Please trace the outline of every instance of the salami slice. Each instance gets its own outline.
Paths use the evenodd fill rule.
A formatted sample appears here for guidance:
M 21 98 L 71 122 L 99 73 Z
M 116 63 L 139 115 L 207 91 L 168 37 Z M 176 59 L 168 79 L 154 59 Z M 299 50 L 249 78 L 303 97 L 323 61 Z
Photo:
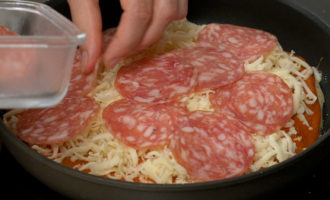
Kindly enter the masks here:
M 145 58 L 122 67 L 119 70 L 115 82 L 115 87 L 122 96 L 141 103 L 163 103 L 173 101 L 186 94 L 190 93 L 194 89 L 196 82 L 197 71 L 189 65 L 185 65 L 177 61 L 177 56 L 173 53 L 165 53 L 157 56 Z
M 173 103 L 150 105 L 142 104 L 131 101 L 131 100 L 124 99 L 114 102 L 106 107 L 103 112 L 103 119 L 109 131 L 118 139 L 125 144 L 136 149 L 142 149 L 161 146 L 169 143 L 169 140 L 174 131 L 173 125 L 177 118 L 184 116 L 188 112 L 184 105 Z
M 170 147 L 176 160 L 183 166 L 193 178 L 202 181 L 207 181 L 223 179 L 240 175 L 245 173 L 253 162 L 254 154 L 254 144 L 251 136 L 244 125 L 242 125 L 239 121 L 224 114 L 204 111 L 195 111 L 189 115 L 187 123 L 181 123 L 181 124 L 171 142 Z
M 215 47 L 222 50 L 230 51 L 245 61 L 252 62 L 258 58 L 267 54 L 274 49 L 277 44 L 277 38 L 273 35 L 269 33 L 264 31 L 251 28 L 232 25 L 226 24 L 217 24 L 213 23 L 205 26 L 203 30 L 199 34 L 197 44 L 203 46 L 210 46 Z
M 87 75 L 83 73 L 81 65 L 82 54 L 81 50 L 77 50 L 75 55 L 74 62 L 72 70 L 71 77 L 69 85 L 69 88 L 66 97 L 71 98 L 82 96 L 86 95 L 87 94 L 95 87 L 97 75 L 96 74 L 96 70 L 93 72 Z
M 20 90 L 18 88 L 22 87 L 23 85 L 27 86 L 31 84 L 31 76 L 35 68 L 33 64 L 35 57 L 35 53 L 34 55 L 33 49 L 27 48 L 0 48 L 0 85 L 7 85 L 5 89 L 6 90 L 8 89 L 14 91 Z M 18 34 L 12 31 L 5 27 L 0 25 L 0 36 L 19 36 Z M 13 86 L 7 86 L 11 82 Z
M 19 138 L 28 143 L 33 144 L 51 144 L 64 142 L 72 138 L 81 132 L 89 123 L 91 119 L 95 116 L 99 109 L 99 105 L 90 97 L 81 97 L 77 98 L 65 98 L 61 103 L 54 107 L 42 109 L 33 109 L 25 111 L 16 115 L 18 119 L 17 126 L 17 134 Z
M 264 134 L 269 134 L 278 130 L 286 124 L 293 114 L 293 99 L 291 90 L 281 78 L 273 74 L 265 72 L 252 72 L 246 74 L 242 79 L 229 86 L 217 89 L 215 93 L 210 95 L 210 100 L 212 104 L 218 111 L 225 112 L 239 119 L 240 120 L 255 133 Z
M 198 91 L 206 89 L 211 89 L 235 82 L 243 76 L 244 72 L 244 62 L 239 58 L 230 52 L 214 49 L 216 48 L 195 46 L 196 47 L 185 48 L 177 50 L 176 52 L 181 62 L 187 65 L 190 65 L 198 70 L 197 84 L 196 89 Z
M 12 31 L 5 27 L 0 25 L 0 37 L 1 35 L 4 36 L 18 36 L 18 34 Z

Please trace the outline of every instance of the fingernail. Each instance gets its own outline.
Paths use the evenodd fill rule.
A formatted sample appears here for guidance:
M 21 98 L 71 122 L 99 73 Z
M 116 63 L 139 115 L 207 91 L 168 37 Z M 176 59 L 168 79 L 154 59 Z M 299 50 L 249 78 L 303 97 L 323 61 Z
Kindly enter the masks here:
M 81 61 L 80 61 L 82 73 L 84 73 L 87 66 L 88 60 L 88 54 L 87 50 L 85 50 L 82 52 Z

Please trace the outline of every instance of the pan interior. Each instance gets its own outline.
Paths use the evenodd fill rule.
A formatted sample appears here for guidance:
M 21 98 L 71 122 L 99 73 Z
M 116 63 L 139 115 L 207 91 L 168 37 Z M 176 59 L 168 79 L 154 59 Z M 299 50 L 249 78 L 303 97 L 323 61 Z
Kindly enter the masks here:
M 299 55 L 306 59 L 312 66 L 318 66 L 324 75 L 321 84 L 326 100 L 330 98 L 329 94 L 326 90 L 329 86 L 328 78 L 330 71 L 330 55 L 330 32 L 329 28 L 323 24 L 316 18 L 305 10 L 297 8 L 293 9 L 291 6 L 284 2 L 272 0 L 266 1 L 258 0 L 254 1 L 244 0 L 226 0 L 216 1 L 212 0 L 196 1 L 191 0 L 189 3 L 189 13 L 187 18 L 191 21 L 198 24 L 204 24 L 213 22 L 233 24 L 261 29 L 269 32 L 277 36 L 280 43 L 285 51 L 294 50 Z M 108 3 L 110 1 L 101 1 L 102 7 L 104 11 L 103 13 L 104 29 L 111 27 L 116 26 L 120 17 L 121 12 L 119 4 L 114 2 Z M 320 134 L 324 134 L 330 125 L 330 120 L 328 116 L 330 109 L 326 103 L 323 108 L 323 130 Z M 6 138 L 10 146 L 15 149 L 15 145 L 23 145 L 16 138 L 10 136 Z M 25 153 L 29 156 L 35 156 L 35 152 L 31 150 Z M 3 134 L 8 136 L 12 134 L 7 129 Z M 63 9 L 64 15 L 69 16 L 67 9 Z M 40 162 L 50 162 L 47 158 Z M 165 188 L 164 185 L 160 185 L 159 189 Z M 1 122 L 0 126 L 5 126 Z M 5 113 L 2 110 L 0 114 Z M 149 188 L 155 188 L 153 185 Z M 88 176 L 91 178 L 94 176 Z

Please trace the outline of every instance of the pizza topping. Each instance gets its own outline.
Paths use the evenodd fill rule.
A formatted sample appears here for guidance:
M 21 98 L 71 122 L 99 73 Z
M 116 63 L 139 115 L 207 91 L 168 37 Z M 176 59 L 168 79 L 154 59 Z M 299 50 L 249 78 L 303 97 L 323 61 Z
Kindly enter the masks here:
M 292 93 L 289 87 L 285 84 L 281 78 L 273 74 L 264 72 L 253 72 L 245 74 L 242 79 L 231 85 L 216 90 L 216 93 L 211 95 L 211 102 L 218 111 L 227 113 L 234 117 L 238 118 L 240 120 L 255 133 L 264 134 L 274 133 L 286 124 L 293 115 L 293 104 Z
M 5 27 L 0 25 L 0 36 L 18 36 L 18 34 L 12 31 Z
M 273 35 L 269 33 L 259 30 L 251 28 L 232 25 L 226 24 L 217 24 L 213 23 L 205 26 L 203 30 L 199 34 L 197 44 L 203 46 L 209 46 L 217 48 L 223 50 L 229 51 L 239 57 L 244 61 L 252 62 L 261 56 L 265 56 L 273 50 L 277 44 L 277 38 Z
M 196 47 L 184 48 L 180 49 L 175 52 L 180 60 L 180 62 L 193 67 L 197 69 L 198 73 L 196 90 L 198 91 L 207 89 L 211 89 L 235 82 L 244 75 L 244 63 L 232 53 L 227 51 L 218 50 L 214 48 L 209 47 L 205 47 L 195 46 Z
M 185 48 L 179 49 L 175 51 L 150 58 L 146 58 L 122 67 L 119 71 L 116 80 L 116 87 L 123 97 L 139 102 L 146 103 L 162 103 L 172 101 L 192 92 L 197 91 L 216 88 L 236 81 L 244 75 L 244 63 L 231 52 L 224 51 L 220 51 L 210 47 L 203 47 L 197 46 L 195 47 Z
M 88 97 L 82 97 L 78 98 L 65 98 L 61 103 L 54 107 L 42 109 L 31 109 L 20 113 L 16 115 L 17 119 L 18 117 L 17 128 L 18 137 L 24 141 L 31 144 L 51 144 L 63 142 L 68 140 L 72 138 L 78 134 L 85 129 L 91 119 L 95 116 L 99 109 L 98 105 L 92 98 Z
M 171 53 L 167 53 L 152 57 L 148 57 L 125 66 L 121 67 L 118 72 L 115 83 L 116 88 L 123 97 L 142 103 L 163 103 L 172 101 L 192 91 L 196 83 L 196 70 L 188 65 L 184 65 L 178 62 L 175 55 Z
M 176 103 L 149 105 L 137 103 L 130 100 L 124 99 L 114 102 L 106 107 L 103 112 L 103 119 L 109 131 L 117 138 L 124 143 L 136 149 L 141 149 L 162 146 L 168 143 L 170 138 L 174 131 L 173 123 L 182 116 L 186 115 L 187 111 L 183 105 Z
M 10 82 L 14 84 L 19 81 L 22 82 L 24 81 L 28 83 L 25 77 L 31 78 L 31 71 L 35 68 L 31 67 L 34 60 L 35 53 L 34 55 L 31 48 L 6 48 L 0 47 L 0 85 L 7 84 Z M 5 27 L 0 25 L 0 36 L 19 36 L 18 34 L 12 31 Z M 16 88 L 11 89 L 16 91 Z M 17 87 L 21 87 L 19 84 Z
M 183 166 L 184 166 L 191 176 L 200 181 L 206 181 L 222 179 L 240 175 L 246 172 L 249 167 L 252 163 L 254 156 L 254 145 L 251 136 L 247 130 L 239 121 L 224 114 L 205 111 L 195 111 L 190 114 L 186 120 L 182 120 L 171 143 L 170 147 L 176 160 Z

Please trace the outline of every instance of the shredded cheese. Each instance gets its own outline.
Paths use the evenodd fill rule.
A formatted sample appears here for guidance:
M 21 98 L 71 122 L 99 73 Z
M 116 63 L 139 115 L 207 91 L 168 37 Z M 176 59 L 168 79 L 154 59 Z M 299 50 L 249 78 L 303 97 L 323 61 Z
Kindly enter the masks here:
M 41 154 L 57 162 L 62 163 L 64 159 L 70 159 L 71 162 L 76 163 L 72 168 L 82 171 L 86 171 L 91 174 L 116 179 L 123 179 L 127 181 L 137 181 L 151 183 L 186 183 L 190 181 L 189 175 L 185 169 L 176 162 L 171 152 L 167 147 L 160 149 L 136 150 L 125 145 L 112 136 L 103 123 L 101 111 L 95 120 L 80 134 L 74 138 L 64 143 L 51 145 L 33 145 L 32 148 Z M 310 104 L 314 102 L 318 99 L 310 90 L 304 81 L 313 73 L 319 83 L 321 76 L 317 69 L 308 65 L 307 63 L 295 57 L 292 52 L 288 55 L 279 45 L 267 57 L 261 57 L 252 63 L 246 63 L 245 66 L 246 71 L 265 71 L 279 75 L 293 91 L 294 107 L 294 111 L 304 123 L 307 127 L 311 128 L 304 117 L 303 113 L 310 113 L 305 104 Z M 139 55 L 121 61 L 115 68 L 111 69 L 100 66 L 101 71 L 99 77 L 96 88 L 88 95 L 95 99 L 103 109 L 109 104 L 122 98 L 113 85 L 118 70 L 121 66 L 148 55 L 170 51 L 178 48 L 194 46 L 198 33 L 203 27 L 184 20 L 180 20 L 170 24 L 163 36 L 157 43 L 147 50 Z M 249 171 L 254 171 L 271 166 L 288 158 L 295 155 L 296 146 L 289 135 L 298 134 L 294 127 L 294 122 L 292 119 L 286 126 L 289 131 L 285 132 L 281 130 L 275 133 L 265 136 L 253 134 L 255 146 L 255 159 Z M 185 103 L 190 111 L 198 110 L 215 111 L 209 101 L 209 94 L 215 91 L 209 90 L 208 91 L 192 94 L 188 97 L 184 97 L 181 101 Z M 15 114 L 22 111 L 10 111 L 4 117 L 4 121 L 10 129 L 14 131 L 16 126 L 17 121 Z
M 199 110 L 210 111 L 214 111 L 214 109 L 211 104 L 209 100 L 209 94 L 215 92 L 212 90 L 207 90 L 207 91 L 196 93 L 194 93 L 188 96 L 181 99 L 181 102 L 184 102 L 187 106 L 188 110 L 192 112 L 193 111 Z
M 296 147 L 294 143 L 289 135 L 283 131 L 278 131 L 278 132 L 266 136 L 254 135 L 255 145 L 255 156 L 253 164 L 249 167 L 251 171 L 256 171 L 262 168 L 266 168 L 271 166 L 277 163 L 285 160 L 295 155 L 295 151 Z

